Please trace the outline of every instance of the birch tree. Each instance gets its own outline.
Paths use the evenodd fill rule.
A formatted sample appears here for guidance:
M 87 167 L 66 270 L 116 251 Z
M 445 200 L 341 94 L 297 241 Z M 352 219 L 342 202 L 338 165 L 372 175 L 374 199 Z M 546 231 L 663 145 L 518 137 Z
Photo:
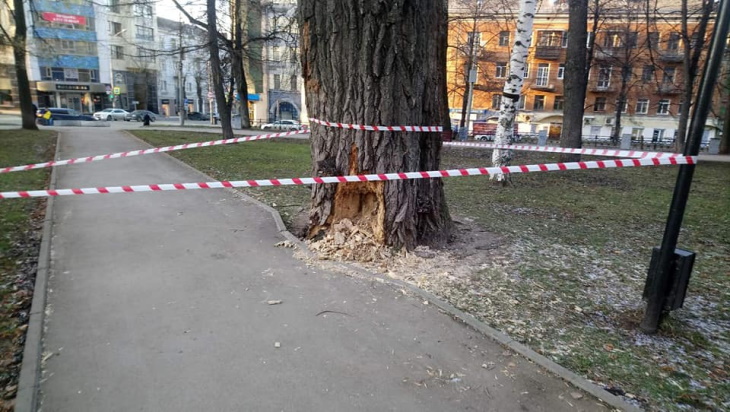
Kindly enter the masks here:
M 447 0 L 398 1 L 388 0 L 364 2 L 360 0 L 341 0 L 337 1 L 301 0 L 299 11 L 303 72 L 308 110 L 312 117 L 330 121 L 371 125 L 436 125 L 449 127 L 446 90 Z M 411 249 L 419 244 L 438 246 L 447 242 L 451 225 L 441 179 L 417 179 L 382 182 L 325 184 L 313 186 L 309 236 L 314 237 L 327 233 L 337 222 L 348 219 L 370 233 L 377 242 L 399 248 Z M 312 125 L 311 148 L 314 173 L 321 176 L 434 170 L 440 166 L 441 133 L 383 132 L 349 130 Z
M 514 141 L 514 128 L 515 116 L 523 85 L 526 60 L 528 55 L 536 6 L 536 0 L 521 0 L 520 8 L 517 20 L 515 37 L 510 58 L 510 70 L 508 79 L 504 85 L 500 107 L 500 114 L 495 137 L 495 145 L 511 145 Z M 512 157 L 512 150 L 494 149 L 492 156 L 493 166 L 498 167 L 508 165 Z M 507 177 L 503 174 L 497 174 L 492 177 L 498 181 L 504 182 Z

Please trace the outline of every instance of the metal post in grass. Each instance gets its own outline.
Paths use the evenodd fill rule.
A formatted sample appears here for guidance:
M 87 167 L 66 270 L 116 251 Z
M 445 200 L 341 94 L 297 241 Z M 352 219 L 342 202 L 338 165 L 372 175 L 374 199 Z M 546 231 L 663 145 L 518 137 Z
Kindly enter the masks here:
M 694 164 L 680 166 L 663 238 L 656 266 L 652 265 L 647 283 L 647 306 L 644 318 L 640 325 L 640 329 L 645 333 L 652 334 L 658 330 L 664 309 L 674 281 L 673 276 L 673 262 L 679 234 L 695 168 Z M 730 0 L 721 0 L 708 55 L 702 78 L 696 107 L 694 111 L 690 127 L 689 140 L 685 146 L 684 155 L 689 156 L 698 156 L 701 140 L 705 124 L 711 104 L 712 95 L 722 61 L 730 23 Z

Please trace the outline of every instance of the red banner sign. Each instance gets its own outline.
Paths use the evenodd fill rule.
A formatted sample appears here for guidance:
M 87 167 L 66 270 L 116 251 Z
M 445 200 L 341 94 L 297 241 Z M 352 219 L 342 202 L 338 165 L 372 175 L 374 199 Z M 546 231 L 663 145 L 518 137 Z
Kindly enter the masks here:
M 48 12 L 42 12 L 42 18 L 47 21 L 56 23 L 69 24 L 73 24 L 86 25 L 86 19 L 84 16 L 80 16 L 63 14 Z

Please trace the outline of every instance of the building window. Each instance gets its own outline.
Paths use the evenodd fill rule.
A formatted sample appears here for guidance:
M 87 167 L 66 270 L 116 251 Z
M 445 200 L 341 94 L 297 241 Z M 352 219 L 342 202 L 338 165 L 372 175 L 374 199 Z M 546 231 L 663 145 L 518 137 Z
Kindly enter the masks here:
M 545 106 L 545 96 L 543 95 L 536 95 L 534 100 L 533 109 L 535 111 L 539 111 L 544 110 Z
M 660 142 L 664 139 L 665 129 L 654 129 L 653 132 L 652 138 L 652 142 Z
M 618 32 L 606 32 L 603 43 L 603 48 L 617 48 L 621 47 L 622 43 L 622 33 Z
M 557 76 L 558 79 L 564 79 L 565 68 L 565 64 L 560 64 L 558 69 Z
M 499 62 L 494 65 L 496 65 L 495 78 L 503 78 L 507 77 L 507 63 L 503 62 Z
M 497 110 L 501 109 L 501 100 L 502 96 L 498 94 L 494 94 L 492 97 L 492 102 L 491 107 L 493 110 Z
M 638 37 L 639 33 L 637 32 L 629 32 L 626 34 L 627 38 L 627 46 L 632 49 L 634 49 L 638 47 Z
M 665 115 L 669 114 L 670 101 L 665 99 L 658 101 L 657 111 L 657 115 Z
M 510 32 L 508 31 L 501 31 L 499 34 L 499 46 L 503 47 L 511 45 L 510 44 Z
M 281 88 L 281 75 L 279 74 L 275 74 L 273 75 L 274 81 L 274 89 L 276 90 L 280 90 Z
M 632 140 L 643 140 L 643 128 L 639 128 L 636 127 L 632 128 Z
M 290 90 L 293 91 L 297 91 L 298 89 L 298 83 L 297 81 L 298 79 L 296 75 L 291 75 L 290 78 Z
M 606 105 L 606 98 L 604 97 L 598 97 L 595 99 L 594 106 L 594 111 L 597 112 L 601 112 L 605 111 Z
M 597 88 L 608 88 L 610 85 L 611 76 L 612 70 L 612 66 L 600 66 L 597 83 Z
M 654 76 L 654 66 L 650 65 L 646 65 L 643 67 L 642 74 L 642 82 L 647 83 L 651 82 L 653 80 Z
M 529 63 L 526 63 L 524 67 L 523 78 L 524 79 L 526 79 L 530 77 L 530 67 Z
M 648 35 L 648 46 L 653 49 L 654 49 L 658 48 L 660 41 L 660 39 L 659 32 L 649 32 Z
M 674 83 L 676 69 L 673 67 L 666 67 L 665 66 L 663 75 L 663 79 L 662 81 L 664 85 L 670 85 Z
M 635 113 L 638 114 L 647 114 L 648 112 L 649 104 L 649 100 L 647 99 L 640 99 L 637 101 Z
M 671 32 L 668 37 L 666 50 L 669 51 L 676 51 L 679 49 L 680 39 L 680 33 L 676 32 Z
M 273 61 L 280 61 L 281 57 L 281 51 L 279 46 L 273 46 L 272 49 L 272 57 Z
M 525 96 L 521 94 L 517 102 L 517 110 L 524 110 L 525 108 Z
M 564 108 L 564 97 L 562 96 L 555 96 L 554 101 L 553 110 L 560 111 L 562 111 Z
M 111 46 L 111 54 L 113 59 L 124 59 L 124 50 L 122 46 L 113 46 L 115 45 Z
M 119 35 L 122 31 L 122 24 L 118 22 L 115 22 L 109 21 L 110 33 L 112 35 Z
M 57 81 L 64 81 L 65 79 L 64 68 L 54 67 L 51 70 L 52 80 Z
M 469 45 L 478 46 L 480 43 L 481 32 L 469 32 L 468 34 L 468 38 L 467 40 Z
M 539 63 L 536 78 L 536 86 L 547 86 L 549 81 L 549 76 L 550 64 L 546 63 Z
M 594 36 L 594 34 L 593 32 L 589 32 L 587 33 L 586 48 L 589 48 L 591 44 L 591 42 Z
M 616 100 L 616 106 L 617 110 L 620 108 L 621 113 L 627 113 L 628 109 L 628 99 L 625 99 L 622 107 L 619 100 Z
M 537 46 L 544 47 L 563 47 L 563 38 L 566 37 L 566 47 L 567 45 L 567 36 L 564 36 L 564 31 L 538 31 L 538 39 Z
M 167 81 L 165 80 L 164 79 L 161 83 L 160 89 L 163 91 L 167 91 Z
M 152 10 L 152 6 L 147 4 L 135 4 L 135 15 L 141 17 L 147 18 L 151 18 L 153 14 Z
M 153 29 L 148 27 L 138 25 L 137 27 L 136 25 L 136 38 L 142 40 L 153 40 L 154 36 Z
M 110 0 L 109 4 L 110 10 L 111 12 L 115 13 L 119 13 L 120 11 L 120 0 Z

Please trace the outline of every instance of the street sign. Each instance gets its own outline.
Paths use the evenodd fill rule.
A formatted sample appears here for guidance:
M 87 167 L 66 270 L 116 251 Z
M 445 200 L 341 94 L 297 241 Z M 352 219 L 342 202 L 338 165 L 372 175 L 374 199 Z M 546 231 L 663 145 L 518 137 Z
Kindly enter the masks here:
M 121 91 L 120 87 L 114 87 L 113 92 L 114 95 L 120 95 L 121 93 Z

